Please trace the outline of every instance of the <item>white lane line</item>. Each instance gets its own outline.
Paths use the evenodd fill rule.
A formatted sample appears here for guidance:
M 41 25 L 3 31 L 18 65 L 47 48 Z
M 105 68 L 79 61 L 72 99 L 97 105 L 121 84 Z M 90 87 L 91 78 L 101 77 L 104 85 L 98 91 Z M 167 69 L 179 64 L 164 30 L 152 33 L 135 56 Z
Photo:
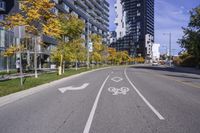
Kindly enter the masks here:
M 160 120 L 165 120 L 165 118 L 153 107 L 150 103 L 141 93 L 130 80 L 128 76 L 127 77 L 126 69 L 125 67 L 124 73 L 127 79 L 137 93 L 143 100 L 148 106 L 157 116 Z
M 93 119 L 97 106 L 101 93 L 105 85 L 105 84 L 109 78 L 110 76 L 109 74 L 103 83 L 97 95 L 94 103 L 91 111 L 88 119 L 84 129 L 83 133 L 89 133 L 90 129 Z

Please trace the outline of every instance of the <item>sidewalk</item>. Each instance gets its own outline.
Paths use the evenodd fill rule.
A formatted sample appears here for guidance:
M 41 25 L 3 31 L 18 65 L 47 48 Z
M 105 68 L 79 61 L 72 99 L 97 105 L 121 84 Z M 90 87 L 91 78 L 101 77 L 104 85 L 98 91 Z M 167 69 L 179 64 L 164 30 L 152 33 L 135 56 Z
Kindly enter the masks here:
M 21 77 L 19 73 L 15 74 L 9 74 L 11 75 L 8 74 L 4 75 L 0 75 L 0 81 L 3 81 L 12 79 L 16 79 Z M 32 73 L 23 73 L 22 77 L 31 77 L 35 75 Z M 39 72 L 38 75 L 40 74 Z
M 15 73 L 13 74 L 8 74 L 0 75 L 0 81 L 11 80 L 12 79 L 16 79 L 21 77 L 20 73 Z M 36 75 L 33 73 L 23 73 L 22 77 L 24 78 L 25 77 L 32 77 Z M 56 72 L 56 70 L 49 71 L 45 70 L 41 70 L 43 71 L 38 71 L 38 75 L 42 74 L 43 73 L 49 73 Z

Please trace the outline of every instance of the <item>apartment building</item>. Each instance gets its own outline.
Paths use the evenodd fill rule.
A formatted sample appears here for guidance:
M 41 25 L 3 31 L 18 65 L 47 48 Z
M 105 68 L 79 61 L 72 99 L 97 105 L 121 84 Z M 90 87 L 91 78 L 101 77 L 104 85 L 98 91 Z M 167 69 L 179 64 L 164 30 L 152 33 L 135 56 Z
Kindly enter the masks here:
M 146 35 L 150 35 L 154 42 L 154 0 L 117 0 L 115 7 L 118 9 L 116 13 L 117 13 L 116 18 L 116 25 L 117 39 L 116 43 L 112 43 L 110 47 L 115 47 L 118 51 L 124 50 L 128 51 L 130 56 L 141 56 L 146 57 L 147 55 L 146 39 Z

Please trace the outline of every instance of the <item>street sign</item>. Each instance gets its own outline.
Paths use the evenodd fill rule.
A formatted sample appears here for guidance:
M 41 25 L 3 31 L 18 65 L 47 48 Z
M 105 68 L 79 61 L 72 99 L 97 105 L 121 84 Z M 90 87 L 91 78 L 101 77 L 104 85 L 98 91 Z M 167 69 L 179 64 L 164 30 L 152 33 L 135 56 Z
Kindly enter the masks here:
M 88 48 L 89 52 L 93 52 L 93 43 L 91 42 L 89 42 Z

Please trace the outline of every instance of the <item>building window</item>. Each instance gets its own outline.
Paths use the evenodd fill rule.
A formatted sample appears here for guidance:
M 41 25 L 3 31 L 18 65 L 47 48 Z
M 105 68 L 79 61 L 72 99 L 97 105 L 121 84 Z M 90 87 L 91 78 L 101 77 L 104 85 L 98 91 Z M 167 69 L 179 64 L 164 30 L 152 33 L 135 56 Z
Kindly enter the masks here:
M 1 1 L 0 4 L 0 11 L 5 11 L 5 2 Z
M 140 16 L 141 14 L 137 9 L 137 16 Z
M 140 7 L 142 5 L 139 3 L 138 2 L 137 7 Z
M 63 7 L 65 11 L 69 12 L 69 7 L 64 3 L 63 2 Z

